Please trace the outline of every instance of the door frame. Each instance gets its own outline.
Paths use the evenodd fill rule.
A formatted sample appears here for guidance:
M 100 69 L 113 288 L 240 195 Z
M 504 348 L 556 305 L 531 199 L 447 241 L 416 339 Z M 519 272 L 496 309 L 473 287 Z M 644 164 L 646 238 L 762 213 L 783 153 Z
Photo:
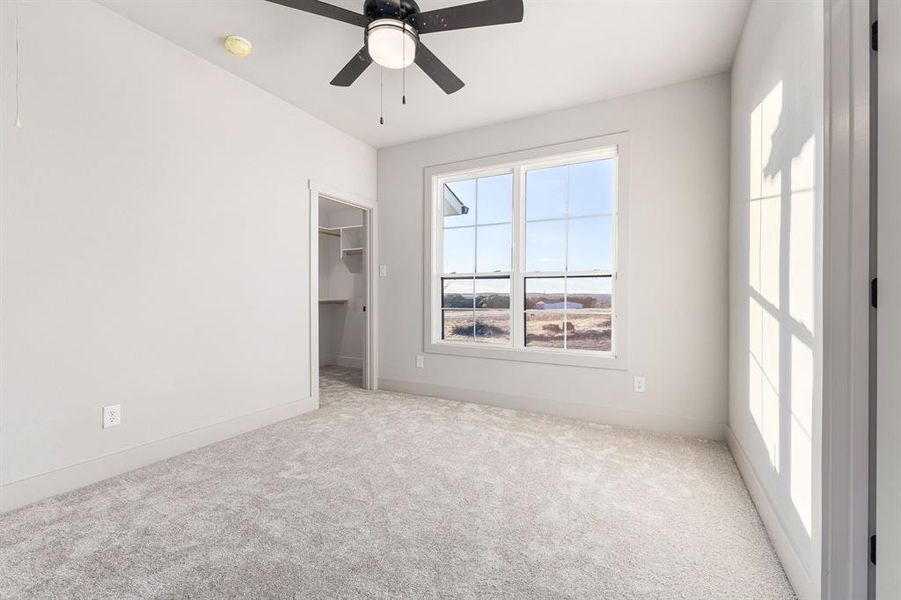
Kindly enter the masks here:
M 378 217 L 378 209 L 376 201 L 310 179 L 308 182 L 310 258 L 309 266 L 310 350 L 310 394 L 319 406 L 319 199 L 323 198 L 363 210 L 366 234 L 364 260 L 366 281 L 366 308 L 364 340 L 364 389 L 374 390 L 378 389 L 378 312 L 377 302 L 378 296 L 377 281 Z
M 870 6 L 866 0 L 828 0 L 824 4 L 824 127 L 823 298 L 822 456 L 820 561 L 819 596 L 823 600 L 865 599 L 868 585 L 869 441 L 869 386 L 870 168 Z
M 901 585 L 901 471 L 897 460 L 901 449 L 901 378 L 898 374 L 897 362 L 901 353 L 901 280 L 898 276 L 898 252 L 901 247 L 895 227 L 901 222 L 901 209 L 898 196 L 901 185 L 898 162 L 901 157 L 901 110 L 898 103 L 901 93 L 901 7 L 896 1 L 878 0 L 879 31 L 877 99 L 878 140 L 877 165 L 877 264 L 879 279 L 876 379 L 875 502 L 876 559 L 875 569 L 875 595 L 877 599 L 896 598 Z

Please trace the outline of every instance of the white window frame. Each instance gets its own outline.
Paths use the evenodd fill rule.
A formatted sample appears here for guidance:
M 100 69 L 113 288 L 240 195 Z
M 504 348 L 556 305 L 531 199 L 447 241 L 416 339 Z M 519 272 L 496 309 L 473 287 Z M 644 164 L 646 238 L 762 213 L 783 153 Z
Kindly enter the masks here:
M 628 315 L 628 225 L 629 169 L 628 133 L 610 135 L 453 163 L 427 167 L 424 171 L 424 246 L 426 253 L 424 264 L 424 352 L 469 357 L 623 370 L 628 369 L 627 356 L 629 338 Z M 586 350 L 528 347 L 524 346 L 524 282 L 526 277 L 556 277 L 566 273 L 526 273 L 524 250 L 525 220 L 521 213 L 525 204 L 522 193 L 526 171 L 578 162 L 613 158 L 617 159 L 615 205 L 613 211 L 614 248 L 611 352 Z M 442 340 L 441 281 L 443 274 L 442 238 L 443 234 L 442 187 L 445 183 L 477 177 L 485 177 L 513 172 L 513 271 L 500 273 L 459 273 L 459 277 L 509 277 L 511 281 L 511 343 L 506 345 Z M 569 272 L 569 276 L 584 275 L 605 276 L 606 272 Z

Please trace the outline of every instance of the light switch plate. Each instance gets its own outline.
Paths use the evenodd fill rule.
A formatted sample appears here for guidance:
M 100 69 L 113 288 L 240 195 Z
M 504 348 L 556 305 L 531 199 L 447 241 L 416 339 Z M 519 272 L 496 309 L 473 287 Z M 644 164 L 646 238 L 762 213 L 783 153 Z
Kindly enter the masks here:
M 420 369 L 424 368 L 424 356 L 420 355 L 417 355 L 415 365 L 416 363 L 416 368 Z
M 388 268 L 387 265 L 383 264 L 384 265 L 379 265 L 379 276 L 382 277 L 387 277 L 388 272 Z

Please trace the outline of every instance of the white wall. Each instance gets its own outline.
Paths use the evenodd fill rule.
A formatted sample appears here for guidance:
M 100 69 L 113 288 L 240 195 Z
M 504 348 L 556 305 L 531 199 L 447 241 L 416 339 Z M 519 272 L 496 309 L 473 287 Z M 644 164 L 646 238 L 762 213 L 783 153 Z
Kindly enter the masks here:
M 730 424 L 732 449 L 794 586 L 802 598 L 818 598 L 819 465 L 822 357 L 821 310 L 821 260 L 823 105 L 823 6 L 813 1 L 753 3 L 732 72 L 732 191 L 730 237 Z
M 720 75 L 626 97 L 379 150 L 380 263 L 388 265 L 388 275 L 380 287 L 380 387 L 408 390 L 675 433 L 721 438 L 727 414 L 727 249 L 729 146 L 729 76 Z M 415 355 L 423 351 L 423 246 L 423 167 L 625 131 L 629 131 L 631 150 L 630 247 L 630 370 L 618 371 L 429 354 L 424 369 L 415 369 Z M 632 375 L 647 376 L 647 393 L 632 392 Z
M 89 481 L 245 428 L 314 407 L 310 378 L 308 177 L 371 199 L 375 195 L 376 159 L 375 150 L 92 2 L 21 2 L 20 90 L 22 129 L 15 129 L 14 3 L 0 2 L 2 108 L 0 126 L 2 185 L 0 347 L 3 374 L 0 400 L 0 507 L 9 507 Z M 101 406 L 120 403 L 123 409 L 123 426 L 101 430 Z
M 343 323 L 344 310 L 339 311 L 337 306 L 325 304 L 319 304 L 319 366 L 336 365 L 341 337 L 334 335 L 339 314 Z M 320 299 L 336 299 L 329 291 L 329 280 L 331 271 L 338 262 L 337 255 L 339 251 L 340 240 L 336 237 L 324 234 L 319 234 L 319 293 Z

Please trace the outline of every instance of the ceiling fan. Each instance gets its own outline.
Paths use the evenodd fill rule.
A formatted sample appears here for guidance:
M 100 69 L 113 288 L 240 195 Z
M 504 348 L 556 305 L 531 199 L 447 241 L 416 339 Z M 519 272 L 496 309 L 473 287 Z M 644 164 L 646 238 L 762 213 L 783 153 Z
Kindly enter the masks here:
M 421 42 L 420 36 L 428 33 L 502 24 L 521 22 L 523 17 L 523 0 L 487 0 L 422 12 L 414 0 L 365 0 L 362 14 L 316 0 L 267 0 L 270 2 L 341 21 L 364 28 L 364 45 L 358 52 L 331 81 L 332 85 L 346 87 L 351 85 L 373 61 L 386 68 L 397 69 L 406 68 L 414 62 L 447 94 L 452 94 L 464 86 L 463 82 Z

